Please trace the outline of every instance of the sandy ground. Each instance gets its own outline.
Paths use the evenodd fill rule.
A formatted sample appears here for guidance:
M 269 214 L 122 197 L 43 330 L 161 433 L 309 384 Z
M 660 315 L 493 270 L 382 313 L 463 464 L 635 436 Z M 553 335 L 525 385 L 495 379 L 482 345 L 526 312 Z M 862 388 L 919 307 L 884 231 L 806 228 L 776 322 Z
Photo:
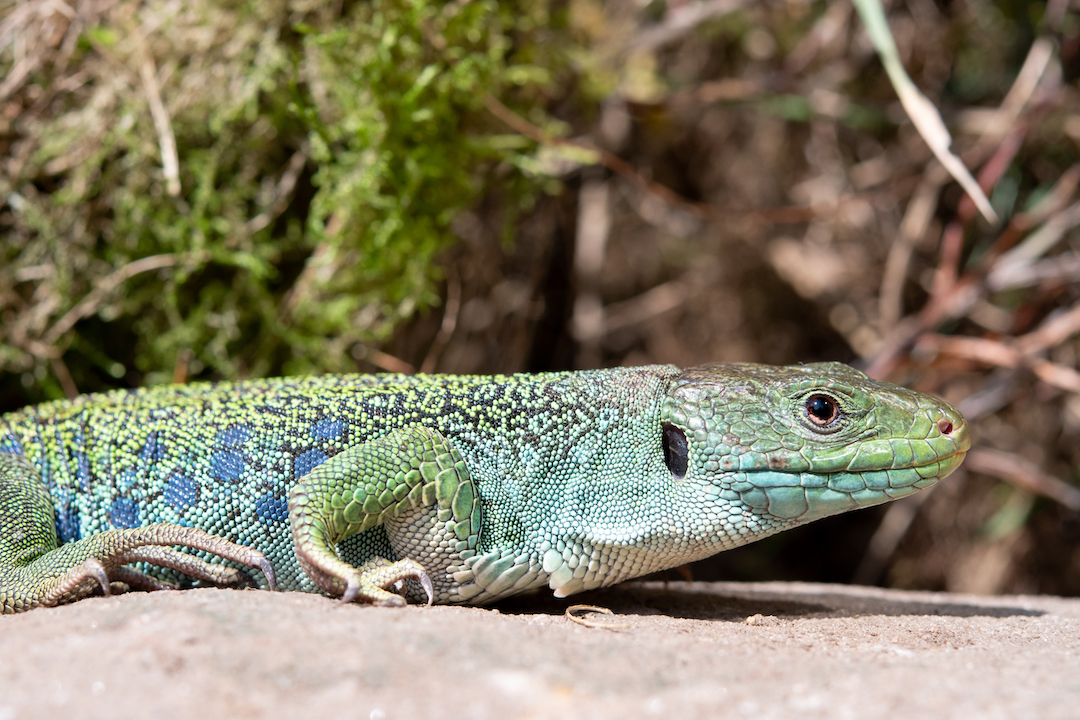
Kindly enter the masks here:
M 389 609 L 345 605 L 314 595 L 207 589 L 89 599 L 70 606 L 0 618 L 0 720 L 55 717 L 76 718 L 432 718 L 866 718 L 1080 718 L 1080 600 L 1045 597 L 974 597 L 809 584 L 672 583 L 667 585 L 634 585 L 560 601 L 539 596 L 504 603 L 495 609 L 449 607 Z M 615 616 L 588 615 L 591 620 L 614 628 L 584 627 L 563 617 L 566 606 L 582 601 L 611 608 Z

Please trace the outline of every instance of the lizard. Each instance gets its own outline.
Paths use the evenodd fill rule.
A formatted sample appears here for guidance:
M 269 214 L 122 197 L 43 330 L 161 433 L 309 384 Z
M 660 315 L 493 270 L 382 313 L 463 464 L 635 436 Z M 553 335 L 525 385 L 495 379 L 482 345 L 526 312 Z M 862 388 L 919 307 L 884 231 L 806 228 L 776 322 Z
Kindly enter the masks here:
M 0 608 L 12 613 L 126 589 L 152 590 L 210 584 L 321 592 L 349 601 L 394 606 L 411 602 L 480 604 L 546 585 L 559 598 L 688 563 L 823 517 L 900 498 L 937 483 L 960 465 L 971 443 L 966 422 L 956 409 L 936 398 L 877 380 L 839 362 L 778 366 L 718 363 L 681 370 L 671 365 L 499 376 L 355 374 L 170 385 L 87 394 L 0 415 Z

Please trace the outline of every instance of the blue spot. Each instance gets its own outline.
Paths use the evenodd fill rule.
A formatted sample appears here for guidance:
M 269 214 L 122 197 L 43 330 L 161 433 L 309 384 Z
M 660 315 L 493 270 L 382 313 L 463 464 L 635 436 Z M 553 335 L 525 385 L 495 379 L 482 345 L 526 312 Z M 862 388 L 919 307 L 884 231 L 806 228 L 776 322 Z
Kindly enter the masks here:
M 76 472 L 76 478 L 80 485 L 81 489 L 85 492 L 89 491 L 90 483 L 90 465 L 88 457 L 84 452 L 78 451 L 75 456 Z
M 113 500 L 110 507 L 109 516 L 110 521 L 115 527 L 122 528 L 130 528 L 137 527 L 139 523 L 138 511 L 138 507 L 135 501 L 129 498 L 121 497 Z
M 0 452 L 3 452 L 18 455 L 23 455 L 24 451 L 23 447 L 19 439 L 11 433 L 0 437 Z
M 164 444 L 158 442 L 156 430 L 149 435 L 145 444 L 139 453 L 140 460 L 146 464 L 160 460 L 164 454 Z
M 196 503 L 199 498 L 200 489 L 198 482 L 186 476 L 173 476 L 166 484 L 163 495 L 165 499 L 173 509 L 179 511 Z
M 58 536 L 58 540 L 61 544 L 75 541 L 81 538 L 78 508 L 73 502 L 72 491 L 67 486 L 59 486 L 52 491 L 55 508 L 55 523 Z
M 288 516 L 288 510 L 287 503 L 284 498 L 277 497 L 271 493 L 267 493 L 256 500 L 255 511 L 258 519 L 265 524 L 276 523 L 282 523 L 286 521 Z
M 218 479 L 231 481 L 237 479 L 243 474 L 245 461 L 243 455 L 239 451 L 233 450 L 216 450 L 211 457 L 211 471 Z
M 340 419 L 324 418 L 315 423 L 311 430 L 312 436 L 326 440 L 339 438 L 342 434 L 346 424 Z
M 230 428 L 222 433 L 218 439 L 218 444 L 233 447 L 241 445 L 247 441 L 251 434 L 251 427 L 244 425 L 238 425 Z
M 298 478 L 306 475 L 311 472 L 314 468 L 328 459 L 327 455 L 317 449 L 313 449 L 308 451 L 296 458 L 294 465 L 294 477 Z

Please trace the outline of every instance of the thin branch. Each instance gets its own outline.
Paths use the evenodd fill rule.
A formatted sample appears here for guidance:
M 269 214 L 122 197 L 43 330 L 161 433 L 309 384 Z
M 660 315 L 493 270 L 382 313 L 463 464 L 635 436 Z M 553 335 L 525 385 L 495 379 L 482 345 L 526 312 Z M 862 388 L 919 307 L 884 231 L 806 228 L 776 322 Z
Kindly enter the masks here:
M 447 281 L 447 293 L 441 326 L 421 366 L 420 372 L 427 374 L 434 372 L 438 361 L 442 353 L 452 336 L 456 328 L 461 305 L 461 284 L 456 272 L 451 268 Z
M 1005 340 L 925 334 L 919 338 L 916 346 L 917 352 L 936 353 L 1005 368 L 1025 367 L 1047 384 L 1069 392 L 1080 393 L 1080 373 L 1074 369 L 1037 356 L 1045 350 L 1059 345 L 1080 332 L 1080 302 L 1068 311 L 1049 318 L 1033 331 L 1015 339 Z
M 50 365 L 60 384 L 67 398 L 73 398 L 77 396 L 79 392 L 67 366 L 63 361 L 62 356 L 56 355 L 49 358 Z
M 988 289 L 995 292 L 1037 285 L 1049 282 L 1065 285 L 1080 282 L 1080 256 L 1072 255 L 1050 258 L 1012 269 L 1007 273 L 1001 273 L 988 278 L 987 285 Z
M 78 303 L 55 323 L 43 336 L 43 342 L 47 345 L 51 346 L 80 320 L 96 313 L 103 302 L 119 285 L 137 274 L 174 266 L 185 256 L 178 254 L 164 254 L 145 257 L 127 264 L 95 283 L 95 287 Z
M 1080 332 L 1080 302 L 1068 310 L 1051 316 L 1041 323 L 1039 327 L 1016 340 L 1017 345 L 1021 352 L 1030 355 L 1051 347 L 1055 347 Z
M 995 141 L 1004 136 L 1020 116 L 1037 88 L 1054 53 L 1054 45 L 1048 37 L 1038 37 L 1032 45 L 1023 65 L 1012 86 L 983 132 L 983 137 L 979 140 Z
M 970 450 L 965 461 L 967 469 L 1004 480 L 1019 488 L 1054 500 L 1074 511 L 1080 510 L 1080 490 L 1046 473 L 1036 465 L 1012 453 L 986 448 Z
M 1022 354 L 1009 343 L 993 339 L 958 336 L 950 336 L 928 333 L 918 339 L 916 352 L 942 354 L 990 365 L 1008 368 L 1015 368 L 1021 365 L 1023 358 Z
M 923 179 L 909 203 L 900 225 L 898 238 L 891 245 L 885 265 L 879 303 L 882 328 L 891 328 L 899 322 L 903 312 L 903 289 L 911 257 L 917 243 L 926 235 L 937 208 L 940 190 L 948 176 L 939 165 L 935 164 L 924 175 Z
M 300 148 L 292 155 L 275 186 L 274 193 L 274 199 L 268 204 L 267 208 L 246 223 L 246 231 L 252 235 L 270 225 L 287 207 L 298 179 L 310 156 L 310 144 L 305 141 Z
M 705 0 L 707 1 L 675 5 L 667 14 L 663 22 L 653 26 L 640 33 L 627 44 L 625 50 L 626 54 L 651 50 L 679 39 L 692 31 L 700 25 L 714 18 L 729 14 L 744 8 L 748 3 L 744 0 Z
M 643 323 L 678 308 L 695 295 L 695 283 L 685 276 L 656 286 L 637 296 L 605 306 L 605 321 L 602 329 L 605 334 Z
M 1035 260 L 1041 257 L 1047 252 L 1070 230 L 1080 224 L 1080 201 L 1051 218 L 1037 231 L 1033 233 L 1020 244 L 1000 256 L 989 273 L 988 281 L 992 286 L 1010 284 L 1014 276 L 1022 271 Z
M 353 356 L 357 359 L 365 360 L 382 369 L 391 372 L 405 374 L 413 374 L 417 371 L 410 363 L 389 354 L 362 344 L 359 344 L 354 347 Z
M 705 218 L 713 215 L 713 210 L 707 205 L 687 200 L 665 186 L 644 177 L 631 165 L 614 154 L 587 142 L 567 139 L 555 136 L 536 126 L 506 106 L 492 95 L 488 94 L 482 100 L 490 112 L 519 133 L 546 146 L 560 146 L 571 147 L 588 152 L 596 157 L 598 163 L 623 177 L 640 190 L 656 196 L 667 204 L 685 211 L 699 218 Z
M 956 215 L 946 228 L 941 241 L 941 259 L 934 280 L 932 295 L 938 295 L 947 292 L 956 282 L 959 276 L 965 230 L 975 216 L 976 206 L 969 193 L 961 200 Z M 1020 125 L 1008 134 L 1000 143 L 989 160 L 984 164 L 979 174 L 978 185 L 983 191 L 988 191 L 995 187 L 1008 168 L 1018 152 L 1029 127 Z

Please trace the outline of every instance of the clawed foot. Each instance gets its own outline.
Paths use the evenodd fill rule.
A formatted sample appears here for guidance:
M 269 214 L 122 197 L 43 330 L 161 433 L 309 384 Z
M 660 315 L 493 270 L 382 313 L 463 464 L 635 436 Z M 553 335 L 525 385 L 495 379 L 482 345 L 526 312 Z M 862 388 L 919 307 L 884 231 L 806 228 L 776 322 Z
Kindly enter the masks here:
M 343 578 L 346 586 L 341 598 L 342 604 L 362 600 L 381 607 L 400 607 L 406 605 L 406 599 L 400 594 L 384 589 L 390 586 L 402 591 L 406 580 L 414 580 L 420 583 L 426 594 L 428 607 L 433 603 L 434 591 L 432 581 L 420 564 L 408 559 L 392 562 L 380 558 L 376 558 L 362 568 L 356 569 L 347 578 Z
M 51 564 L 63 565 L 65 556 L 74 560 L 79 553 L 93 553 L 52 582 L 37 602 L 43 605 L 54 605 L 78 599 L 94 592 L 98 587 L 106 597 L 113 591 L 111 583 L 118 582 L 117 589 L 162 590 L 173 586 L 126 566 L 130 563 L 146 563 L 175 570 L 194 578 L 219 585 L 234 585 L 250 581 L 251 577 L 241 570 L 205 561 L 172 548 L 177 545 L 210 552 L 224 559 L 231 560 L 262 571 L 271 590 L 276 585 L 273 567 L 263 554 L 251 548 L 236 544 L 194 528 L 168 524 L 159 524 L 140 528 L 110 531 L 58 548 L 34 562 L 44 568 Z

